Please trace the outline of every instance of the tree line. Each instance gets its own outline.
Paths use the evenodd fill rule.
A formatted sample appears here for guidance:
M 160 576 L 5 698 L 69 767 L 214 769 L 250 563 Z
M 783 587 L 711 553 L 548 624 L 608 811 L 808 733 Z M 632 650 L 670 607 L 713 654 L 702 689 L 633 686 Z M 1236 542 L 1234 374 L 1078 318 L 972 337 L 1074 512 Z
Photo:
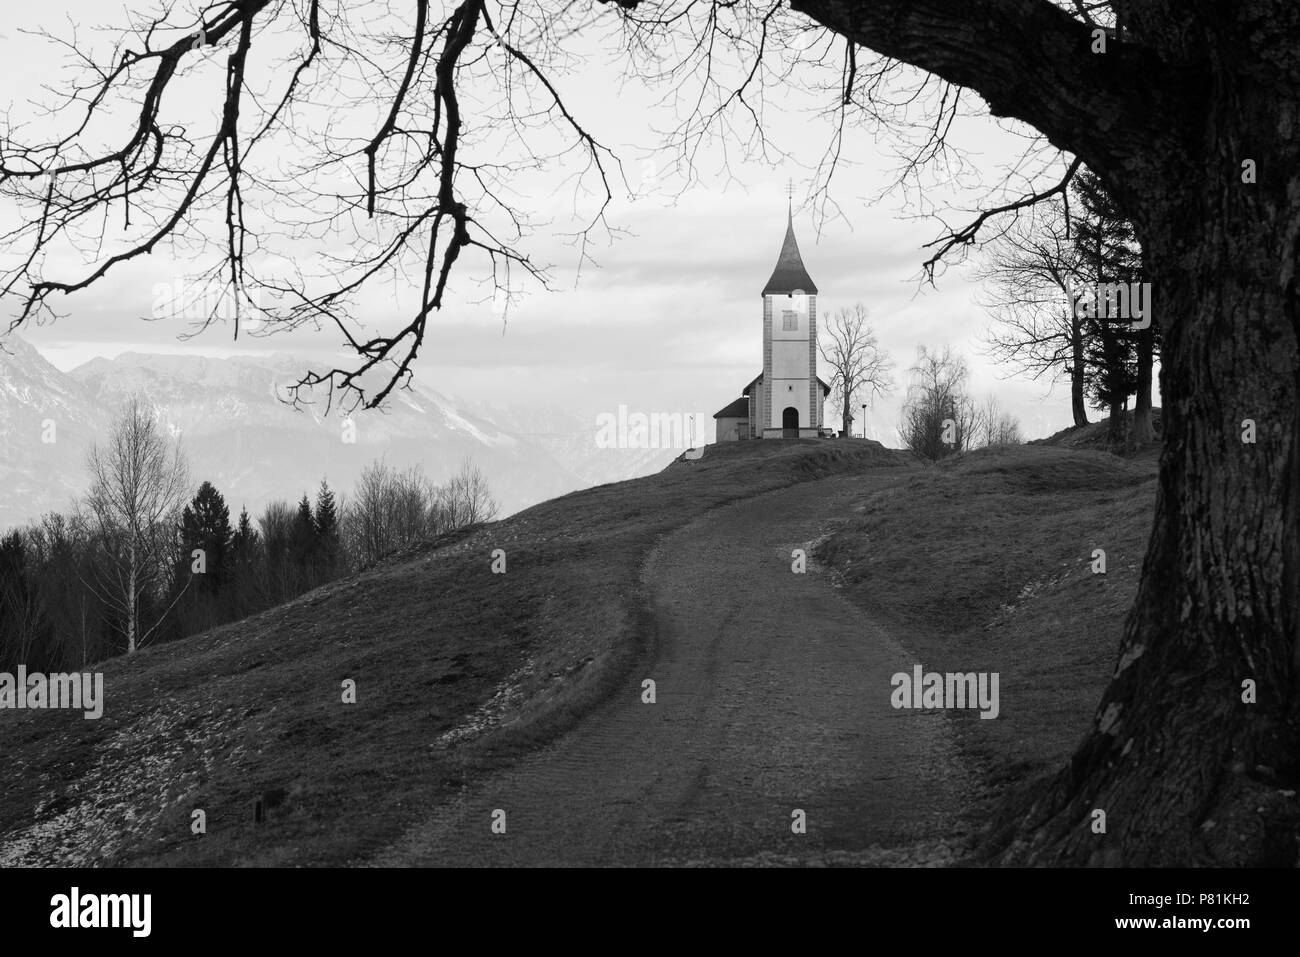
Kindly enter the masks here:
M 446 483 L 434 483 L 418 465 L 399 470 L 378 459 L 364 469 L 350 497 L 339 497 L 326 480 L 296 503 L 273 501 L 254 519 L 244 507 L 233 521 L 225 496 L 208 480 L 194 488 L 182 449 L 138 401 L 132 401 L 88 456 L 89 489 L 68 513 L 54 512 L 0 537 L 0 671 L 13 671 L 19 663 L 40 671 L 70 670 L 151 644 L 180 639 L 269 608 L 373 563 L 388 553 L 420 540 L 493 519 L 499 508 L 481 471 L 467 459 Z

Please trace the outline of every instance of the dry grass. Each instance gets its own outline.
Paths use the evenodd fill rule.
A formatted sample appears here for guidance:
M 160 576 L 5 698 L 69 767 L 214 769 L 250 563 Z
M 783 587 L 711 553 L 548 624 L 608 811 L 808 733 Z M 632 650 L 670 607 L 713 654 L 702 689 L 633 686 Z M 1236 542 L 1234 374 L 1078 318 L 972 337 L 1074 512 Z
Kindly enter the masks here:
M 400 835 L 429 806 L 565 728 L 613 687 L 647 635 L 640 565 L 659 537 L 717 505 L 793 483 L 899 461 L 873 442 L 798 441 L 714 445 L 699 462 L 677 462 L 658 475 L 568 495 L 490 525 L 433 541 L 255 617 L 185 640 L 104 663 L 106 710 L 98 722 L 68 712 L 0 711 L 0 790 L 0 865 L 333 865 L 362 861 Z M 275 789 L 287 794 L 259 826 L 252 818 L 255 798 Z M 492 575 L 490 553 L 498 547 L 507 552 L 507 574 Z M 191 834 L 193 810 L 206 811 L 207 834 Z M 343 705 L 341 682 L 356 681 L 357 703 Z
M 892 622 L 898 635 L 928 671 L 997 671 L 1000 675 L 1000 720 L 979 720 L 974 711 L 949 712 L 964 750 L 985 770 L 986 802 L 972 810 L 972 825 L 996 830 L 1046 776 L 1063 764 L 1085 733 L 1113 668 L 1124 619 L 1134 597 L 1151 524 L 1155 493 L 1155 458 L 1127 461 L 1105 453 L 1038 445 L 969 454 L 921 472 L 907 485 L 862 501 L 859 513 L 819 547 L 818 557 L 836 570 L 848 597 Z M 1107 574 L 1091 573 L 1093 548 L 1106 550 Z
M 196 637 L 103 664 L 107 704 L 101 721 L 61 712 L 1 712 L 0 864 L 328 865 L 360 862 L 387 845 L 433 804 L 568 727 L 613 688 L 649 634 L 640 565 L 658 538 L 715 506 L 794 483 L 899 462 L 899 457 L 865 441 L 802 441 L 717 445 L 697 462 L 678 461 L 659 475 L 564 496 L 494 524 L 425 544 L 264 614 Z M 973 712 L 953 713 L 962 747 L 986 769 L 987 800 L 977 811 L 986 824 L 1064 761 L 1084 731 L 1111 669 L 1122 622 L 1134 594 L 1154 497 L 1154 462 L 1044 445 L 969 455 L 916 473 L 902 487 L 864 499 L 843 528 L 820 544 L 818 556 L 837 570 L 848 596 L 889 620 L 926 669 L 1000 672 L 1001 719 L 981 722 Z M 261 826 L 252 822 L 255 797 L 278 788 L 287 794 Z M 1088 568 L 1096 546 L 1107 551 L 1108 575 L 1094 576 Z M 493 548 L 507 550 L 508 572 L 490 574 Z M 357 681 L 357 704 L 341 704 L 341 681 Z M 206 811 L 208 834 L 191 834 L 191 811 Z

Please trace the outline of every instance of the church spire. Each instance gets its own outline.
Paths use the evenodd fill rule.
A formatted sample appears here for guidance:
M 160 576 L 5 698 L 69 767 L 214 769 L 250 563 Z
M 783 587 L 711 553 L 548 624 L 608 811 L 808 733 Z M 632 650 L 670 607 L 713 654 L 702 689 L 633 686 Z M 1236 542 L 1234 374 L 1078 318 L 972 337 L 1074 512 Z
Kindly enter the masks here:
M 817 294 L 817 289 L 805 267 L 797 244 L 793 227 L 792 194 L 789 203 L 787 228 L 776 266 L 772 275 L 762 292 L 763 295 L 789 294 L 798 289 L 807 294 Z

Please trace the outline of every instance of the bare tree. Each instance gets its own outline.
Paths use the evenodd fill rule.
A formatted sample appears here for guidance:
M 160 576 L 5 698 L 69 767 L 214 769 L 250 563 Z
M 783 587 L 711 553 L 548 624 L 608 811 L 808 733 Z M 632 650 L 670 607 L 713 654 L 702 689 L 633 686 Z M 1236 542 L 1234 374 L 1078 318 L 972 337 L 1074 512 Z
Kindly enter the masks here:
M 499 508 L 482 471 L 467 457 L 462 462 L 458 471 L 440 490 L 438 501 L 447 529 L 454 529 L 490 521 L 496 516 Z
M 279 500 L 267 504 L 258 519 L 265 563 L 265 573 L 260 582 L 260 589 L 264 590 L 263 601 L 269 605 L 286 601 L 294 595 L 295 579 L 291 550 L 291 543 L 296 511 L 287 501 Z
M 445 305 L 454 268 L 473 270 L 483 298 L 514 299 L 522 279 L 548 288 L 550 273 L 523 248 L 520 240 L 535 229 L 534 214 L 516 201 L 525 178 L 550 191 L 567 182 L 578 211 L 579 262 L 588 263 L 587 240 L 606 230 L 604 217 L 621 164 L 567 109 L 547 71 L 562 71 L 565 55 L 555 40 L 588 25 L 590 13 L 565 3 L 541 10 L 477 0 L 440 5 L 416 0 L 409 22 L 378 4 L 360 13 L 357 6 L 241 0 L 203 5 L 198 16 L 168 4 L 158 13 L 127 13 L 123 41 L 103 63 L 69 42 L 76 60 L 93 78 L 72 84 L 61 105 L 80 117 L 50 141 L 32 142 L 21 128 L 0 130 L 0 186 L 33 213 L 4 239 L 19 253 L 0 271 L 0 297 L 19 297 L 16 325 L 52 313 L 51 297 L 80 291 L 165 242 L 191 255 L 200 289 L 182 296 L 183 303 L 213 304 L 197 326 L 233 321 L 235 336 L 256 317 L 263 333 L 327 324 L 341 334 L 357 362 L 304 376 L 291 391 L 296 402 L 320 386 L 348 407 L 377 405 L 407 380 L 431 317 Z M 397 327 L 371 332 L 356 312 L 357 292 L 387 279 L 414 291 Z M 351 231 L 357 244 L 307 270 L 271 241 Z M 214 123 L 170 116 L 176 85 L 207 76 L 220 99 Z M 99 233 L 96 260 L 88 269 L 45 272 L 46 250 Z M 360 128 L 335 128 L 341 112 L 366 115 Z M 214 248 L 201 233 L 215 223 L 222 242 Z M 267 49 L 283 41 L 287 59 Z
M 980 410 L 966 390 L 969 373 L 964 359 L 945 346 L 941 353 L 920 346 L 910 373 L 908 391 L 901 410 L 900 433 L 905 446 L 917 456 L 932 461 L 972 448 L 977 440 L 980 428 Z
M 837 309 L 829 322 L 819 329 L 819 354 L 832 370 L 831 389 L 841 413 L 842 437 L 849 438 L 851 431 L 852 409 L 863 404 L 870 404 L 875 397 L 891 393 L 893 385 L 893 363 L 891 358 L 881 350 L 875 332 L 867 325 L 868 309 L 858 302 L 854 307 Z
M 995 447 L 1020 444 L 1022 440 L 1018 419 L 1003 409 L 1000 402 L 995 395 L 989 394 L 982 402 L 977 412 L 978 418 L 977 424 L 984 447 Z
M 982 445 L 989 447 L 995 445 L 994 438 L 997 431 L 997 423 L 1002 414 L 1001 403 L 994 394 L 988 394 L 978 406 L 979 428 Z
M 439 492 L 419 465 L 398 471 L 381 459 L 373 462 L 363 470 L 342 514 L 342 529 L 348 552 L 360 566 L 370 564 L 389 552 L 416 542 L 437 532 L 434 514 Z
M 385 500 L 387 504 L 386 525 L 387 548 L 399 548 L 408 546 L 431 536 L 435 531 L 431 518 L 431 513 L 438 496 L 437 487 L 419 464 L 400 471 L 393 471 Z
M 189 470 L 179 443 L 165 434 L 158 420 L 135 398 L 116 419 L 105 442 L 94 447 L 87 458 L 92 481 L 84 503 L 92 528 L 99 559 L 94 577 L 96 591 L 122 624 L 128 655 L 146 643 L 166 615 L 164 610 L 147 628 L 140 618 L 142 601 L 157 597 L 167 576 L 177 520 L 188 494 Z
M 1098 314 L 1085 317 L 1074 305 L 1085 289 L 1093 289 L 1092 300 L 1107 282 L 1128 285 L 1141 279 L 1141 252 L 1135 245 L 1132 225 L 1123 217 L 1091 171 L 1083 170 L 1071 186 L 1075 202 L 1054 201 L 1037 208 L 1034 216 L 1016 223 L 985 247 L 985 267 L 978 273 L 992 288 L 985 305 L 999 320 L 986 334 L 993 356 L 1017 365 L 1033 379 L 1044 375 L 1069 378 L 1074 425 L 1087 425 L 1085 398 L 1090 396 L 1110 417 L 1111 441 L 1118 447 L 1124 443 L 1127 395 L 1137 395 L 1132 440 L 1138 446 L 1152 439 L 1151 416 L 1152 367 L 1158 348 L 1157 325 L 1148 310 L 1144 329 L 1128 329 L 1128 319 L 1106 314 L 1108 299 L 1097 302 Z
M 348 507 L 343 511 L 342 527 L 348 551 L 360 565 L 371 564 L 394 546 L 391 529 L 395 511 L 394 472 L 381 460 L 376 460 L 363 470 L 349 499 Z
M 1087 425 L 1084 323 L 1069 303 L 1070 290 L 1080 284 L 1076 247 L 1070 240 L 1066 204 L 1049 201 L 1034 212 L 1041 214 L 1013 225 L 985 248 L 984 263 L 976 275 L 986 284 L 985 306 L 998 320 L 985 336 L 994 358 L 1015 364 L 1032 379 L 1065 377 L 1069 382 L 1074 426 Z

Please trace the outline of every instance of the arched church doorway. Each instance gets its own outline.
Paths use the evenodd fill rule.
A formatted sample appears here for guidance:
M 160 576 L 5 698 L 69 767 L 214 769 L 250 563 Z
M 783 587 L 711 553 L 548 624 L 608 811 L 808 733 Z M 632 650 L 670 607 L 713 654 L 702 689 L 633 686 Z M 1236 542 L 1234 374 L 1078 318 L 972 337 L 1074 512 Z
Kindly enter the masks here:
M 783 436 L 786 438 L 797 438 L 799 426 L 799 414 L 797 409 L 793 407 L 787 407 L 783 410 L 782 419 Z

